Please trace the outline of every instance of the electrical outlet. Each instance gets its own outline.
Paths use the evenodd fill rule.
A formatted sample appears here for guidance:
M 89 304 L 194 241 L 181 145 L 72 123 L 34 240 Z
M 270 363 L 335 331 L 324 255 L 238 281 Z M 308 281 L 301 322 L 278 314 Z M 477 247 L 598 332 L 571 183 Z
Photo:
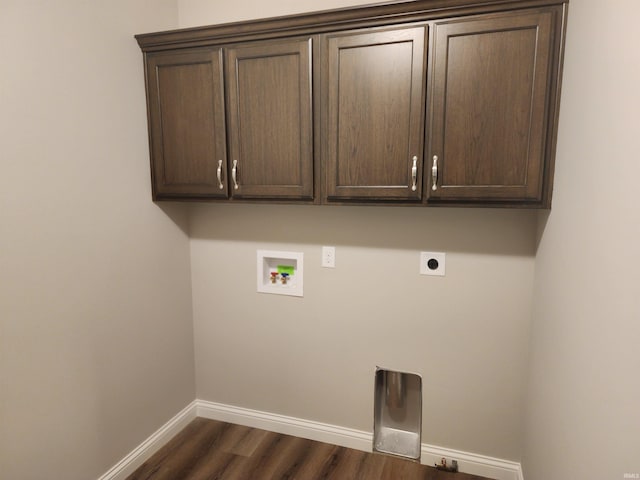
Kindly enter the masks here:
M 445 276 L 445 264 L 446 254 L 442 252 L 420 252 L 420 274 L 424 275 L 441 276 Z
M 322 267 L 335 268 L 335 247 L 331 246 L 322 246 Z

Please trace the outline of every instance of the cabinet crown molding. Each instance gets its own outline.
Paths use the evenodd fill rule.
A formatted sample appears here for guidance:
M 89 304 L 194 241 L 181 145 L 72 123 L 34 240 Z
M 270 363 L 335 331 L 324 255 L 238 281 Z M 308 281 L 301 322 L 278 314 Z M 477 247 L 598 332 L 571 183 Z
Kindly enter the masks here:
M 316 34 L 343 30 L 421 21 L 427 21 L 450 17 L 457 17 L 530 8 L 568 4 L 570 0 L 486 0 L 482 1 L 458 0 L 401 0 L 388 2 L 260 19 L 134 35 L 140 47 L 145 52 L 174 48 L 184 48 L 245 41 L 259 40 L 289 36 Z

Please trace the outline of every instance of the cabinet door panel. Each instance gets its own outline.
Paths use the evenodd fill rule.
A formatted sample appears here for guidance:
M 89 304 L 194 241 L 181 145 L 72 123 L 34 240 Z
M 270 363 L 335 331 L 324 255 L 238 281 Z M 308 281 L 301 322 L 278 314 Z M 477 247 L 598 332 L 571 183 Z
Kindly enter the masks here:
M 322 66 L 325 70 L 324 98 L 328 101 L 323 115 L 324 139 L 323 158 L 326 171 L 326 195 L 328 199 L 417 200 L 421 198 L 423 92 L 424 88 L 424 59 L 425 27 L 408 28 L 364 33 L 360 31 L 324 36 Z
M 224 181 L 218 183 L 218 170 L 220 166 L 220 179 L 223 180 L 226 157 L 226 147 L 222 77 L 222 56 L 220 48 L 195 51 L 149 54 L 147 61 L 149 111 L 154 198 L 167 197 L 227 197 L 227 189 Z
M 229 91 L 230 157 L 232 161 L 237 161 L 236 175 L 238 188 L 233 187 L 232 196 L 237 197 L 308 199 L 313 198 L 313 140 L 311 74 L 311 38 L 271 44 L 256 44 L 229 49 L 227 79 Z
M 545 158 L 546 133 L 553 16 L 552 12 L 528 12 L 512 15 L 438 23 L 434 26 L 432 82 L 432 111 L 429 164 L 437 157 L 437 176 L 430 175 L 429 199 L 506 201 L 510 200 L 541 201 Z M 438 189 L 433 190 L 434 181 Z

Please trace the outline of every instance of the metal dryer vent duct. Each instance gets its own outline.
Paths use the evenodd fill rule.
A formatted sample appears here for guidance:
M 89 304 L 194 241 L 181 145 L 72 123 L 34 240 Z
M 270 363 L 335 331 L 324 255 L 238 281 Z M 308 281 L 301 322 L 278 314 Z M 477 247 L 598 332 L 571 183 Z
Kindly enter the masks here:
M 422 389 L 421 377 L 416 374 L 394 371 L 377 367 L 375 375 L 374 400 L 374 429 L 373 450 L 379 452 L 416 460 L 420 460 L 421 446 Z

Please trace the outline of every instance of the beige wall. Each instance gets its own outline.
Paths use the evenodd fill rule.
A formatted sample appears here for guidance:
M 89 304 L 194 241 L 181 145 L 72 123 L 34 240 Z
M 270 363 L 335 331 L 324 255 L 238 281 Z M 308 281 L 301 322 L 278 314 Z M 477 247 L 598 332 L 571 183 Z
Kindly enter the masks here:
M 373 373 L 376 365 L 420 373 L 424 383 L 423 442 L 514 460 L 520 460 L 522 400 L 525 378 L 534 263 L 536 215 L 530 211 L 353 207 L 199 205 L 192 207 L 190 221 L 197 398 L 371 431 L 373 411 Z M 219 2 L 179 0 L 181 27 L 345 6 L 350 2 L 255 1 Z M 305 298 L 280 297 L 256 293 L 256 250 L 262 248 L 301 251 L 305 254 Z M 418 276 L 418 257 L 421 250 L 444 251 L 448 253 L 446 278 Z M 320 268 L 321 245 L 337 246 L 337 269 Z
M 372 431 L 373 375 L 376 365 L 422 374 L 424 385 L 423 442 L 516 460 L 520 457 L 520 424 L 533 275 L 535 228 L 535 212 L 464 210 L 424 210 L 418 208 L 202 205 L 191 209 L 191 242 L 197 397 L 203 399 L 368 431 Z M 305 254 L 304 298 L 256 294 L 256 249 L 297 250 Z M 447 251 L 446 278 L 418 276 L 419 250 Z M 337 268 L 320 268 L 321 245 L 336 245 Z
M 180 27 L 188 27 L 222 23 L 262 18 L 346 7 L 346 6 L 376 3 L 369 0 L 273 0 L 266 1 L 256 0 L 213 1 L 209 0 L 177 0 L 179 9 L 179 19 Z
M 638 205 L 638 179 L 640 175 L 639 119 L 640 103 L 640 31 L 637 25 L 640 7 L 636 0 L 579 0 L 571 3 L 570 8 L 553 211 L 546 222 L 541 218 L 541 240 L 537 255 L 532 336 L 532 351 L 524 457 L 525 479 L 530 480 L 563 480 L 571 478 L 589 480 L 622 479 L 625 473 L 640 473 L 640 209 Z
M 157 206 L 150 202 L 148 159 L 141 56 L 132 33 L 207 24 L 324 9 L 369 2 L 299 0 L 216 2 L 201 0 L 23 2 L 10 0 L 0 3 L 0 113 L 0 415 L 0 477 L 30 479 L 57 477 L 74 480 L 98 477 L 195 397 L 371 431 L 373 370 L 377 364 L 421 373 L 424 381 L 423 442 L 515 460 L 524 455 L 526 480 L 623 478 L 624 473 L 639 473 L 640 418 L 637 413 L 640 329 L 639 262 L 640 215 L 637 204 L 639 93 L 638 30 L 632 22 L 640 13 L 636 0 L 576 0 L 571 3 L 554 206 L 551 216 L 525 211 L 493 210 L 235 205 Z M 305 252 L 305 298 L 281 297 L 255 293 L 255 251 L 259 248 L 297 250 Z M 447 276 L 441 279 L 416 275 L 419 250 L 447 251 Z M 321 245 L 337 246 L 337 269 L 319 267 Z M 596 262 L 602 251 L 613 253 L 608 262 Z M 529 343 L 532 299 L 534 320 Z
M 188 239 L 179 225 L 184 224 L 185 214 L 168 210 L 169 216 L 150 201 L 149 173 L 142 61 L 133 33 L 176 27 L 177 15 L 176 0 L 87 2 L 81 1 L 0 1 L 0 264 L 0 477 L 4 479 L 37 480 L 46 479 L 85 480 L 98 477 L 195 398 Z

